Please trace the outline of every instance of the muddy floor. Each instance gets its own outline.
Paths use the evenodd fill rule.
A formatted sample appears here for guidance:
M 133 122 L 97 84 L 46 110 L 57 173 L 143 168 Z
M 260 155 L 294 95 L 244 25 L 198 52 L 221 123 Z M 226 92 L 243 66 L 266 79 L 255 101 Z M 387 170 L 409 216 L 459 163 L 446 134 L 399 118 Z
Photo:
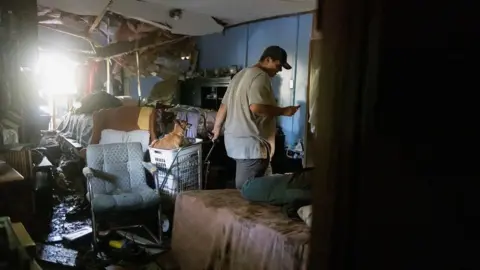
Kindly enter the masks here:
M 43 151 L 43 156 L 48 158 L 52 165 L 49 172 L 49 177 L 44 177 L 41 191 L 37 190 L 35 196 L 41 199 L 36 202 L 36 214 L 34 225 L 31 234 L 37 244 L 37 262 L 44 269 L 164 269 L 177 269 L 171 265 L 176 265 L 172 260 L 171 255 L 167 252 L 162 251 L 162 255 L 153 255 L 140 263 L 136 263 L 135 259 L 127 261 L 116 258 L 110 258 L 104 254 L 92 253 L 92 234 L 90 233 L 74 240 L 68 240 L 65 236 L 87 228 L 91 229 L 91 222 L 89 206 L 85 198 L 86 180 L 82 172 L 85 165 L 74 153 L 57 144 L 57 140 L 53 137 L 45 137 L 41 146 L 49 148 Z M 42 158 L 41 152 L 34 152 L 39 155 L 38 159 Z M 161 266 L 163 260 L 168 266 Z M 104 253 L 100 247 L 100 253 Z

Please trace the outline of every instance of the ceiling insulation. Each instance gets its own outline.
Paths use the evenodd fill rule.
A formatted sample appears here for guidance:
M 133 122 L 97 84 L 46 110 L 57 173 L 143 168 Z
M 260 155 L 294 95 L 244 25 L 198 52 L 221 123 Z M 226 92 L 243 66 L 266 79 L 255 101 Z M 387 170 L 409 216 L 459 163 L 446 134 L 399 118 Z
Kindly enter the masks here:
M 42 49 L 52 49 L 76 54 L 80 56 L 97 58 L 112 57 L 114 65 L 113 69 L 114 73 L 121 67 L 134 70 L 136 65 L 131 55 L 116 53 L 120 51 L 124 52 L 141 51 L 142 73 L 156 72 L 153 63 L 159 55 L 168 55 L 175 58 L 180 54 L 190 55 L 194 49 L 190 40 L 182 40 L 182 36 L 197 36 L 222 32 L 225 26 L 238 24 L 261 19 L 315 10 L 316 0 L 80 0 L 37 0 L 38 6 L 39 38 Z

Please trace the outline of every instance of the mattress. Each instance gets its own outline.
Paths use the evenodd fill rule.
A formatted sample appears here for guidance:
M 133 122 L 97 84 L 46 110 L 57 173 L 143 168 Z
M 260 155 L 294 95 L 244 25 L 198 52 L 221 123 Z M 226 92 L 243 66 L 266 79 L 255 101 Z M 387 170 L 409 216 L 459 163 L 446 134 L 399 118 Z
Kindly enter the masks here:
M 226 189 L 227 190 L 210 190 L 188 191 L 180 194 L 176 200 L 173 228 L 172 251 L 179 262 L 182 270 L 209 269 L 252 270 L 256 269 L 269 270 L 306 269 L 307 258 L 310 235 L 310 229 L 304 222 L 288 219 L 279 207 L 262 204 L 256 204 L 250 203 L 242 198 L 239 191 Z

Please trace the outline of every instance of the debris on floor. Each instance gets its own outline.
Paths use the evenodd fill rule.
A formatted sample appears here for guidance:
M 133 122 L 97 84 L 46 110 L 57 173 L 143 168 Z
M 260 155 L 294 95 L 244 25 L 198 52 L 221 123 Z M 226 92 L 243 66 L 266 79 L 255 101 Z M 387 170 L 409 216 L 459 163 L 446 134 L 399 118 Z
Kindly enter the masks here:
M 106 269 L 115 270 L 148 269 L 154 270 L 161 269 L 171 270 L 178 269 L 173 266 L 171 255 L 166 257 L 166 249 L 157 245 L 156 239 L 152 238 L 142 230 L 136 231 L 112 231 L 114 238 L 109 240 L 107 236 L 100 237 L 106 239 L 106 244 L 99 243 L 100 253 L 93 253 L 92 248 L 92 228 L 89 205 L 85 197 L 85 179 L 82 173 L 82 169 L 85 165 L 81 160 L 64 151 L 60 154 L 50 149 L 43 152 L 55 152 L 49 156 L 55 156 L 53 162 L 53 179 L 49 180 L 53 207 L 52 211 L 42 212 L 37 221 L 39 230 L 35 235 L 37 260 L 44 269 Z M 117 245 L 111 246 L 109 242 Z
M 76 260 L 78 253 L 76 250 L 68 249 L 51 245 L 38 245 L 37 254 L 37 259 L 42 262 L 58 265 L 70 267 L 76 267 Z

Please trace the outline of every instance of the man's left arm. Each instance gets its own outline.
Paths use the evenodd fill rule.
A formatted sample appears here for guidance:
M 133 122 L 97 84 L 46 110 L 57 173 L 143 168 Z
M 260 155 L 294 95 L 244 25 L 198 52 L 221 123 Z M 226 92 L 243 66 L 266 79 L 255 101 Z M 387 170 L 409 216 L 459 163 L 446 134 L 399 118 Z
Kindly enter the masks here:
M 227 101 L 231 91 L 230 85 L 223 97 L 222 102 L 217 112 L 214 127 L 212 131 L 213 132 L 213 136 L 212 140 L 216 140 L 218 138 L 227 114 Z

